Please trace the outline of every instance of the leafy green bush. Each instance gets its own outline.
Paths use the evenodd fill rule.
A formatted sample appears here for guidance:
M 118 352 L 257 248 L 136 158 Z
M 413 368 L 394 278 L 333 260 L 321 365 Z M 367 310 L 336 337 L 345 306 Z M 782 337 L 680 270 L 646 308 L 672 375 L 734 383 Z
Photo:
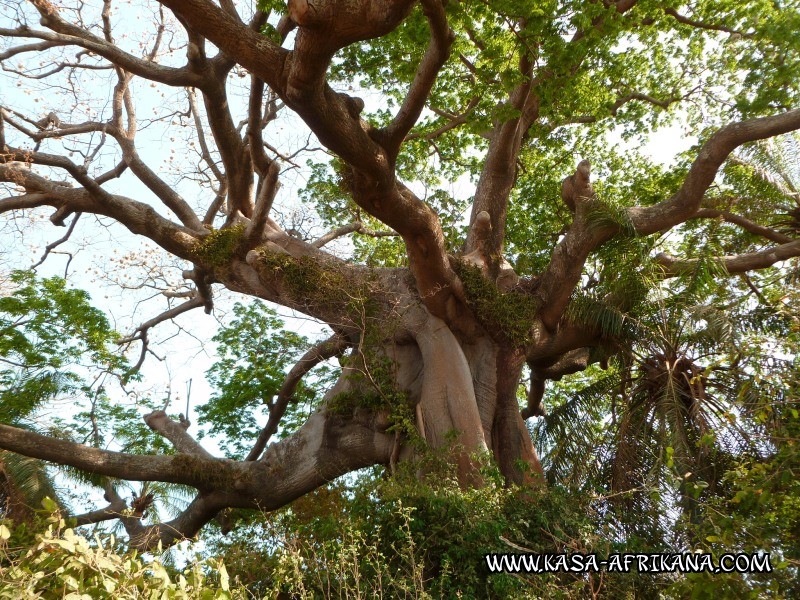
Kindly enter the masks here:
M 210 552 L 223 556 L 232 578 L 258 597 L 323 598 L 585 598 L 592 590 L 607 598 L 633 598 L 636 591 L 654 592 L 670 583 L 662 577 L 641 578 L 631 574 L 578 575 L 557 573 L 524 575 L 490 574 L 483 555 L 490 553 L 596 552 L 603 556 L 622 549 L 614 547 L 599 534 L 594 522 L 603 521 L 586 494 L 581 500 L 561 487 L 536 490 L 504 487 L 495 472 L 487 468 L 484 488 L 463 490 L 448 473 L 432 470 L 421 480 L 411 471 L 385 478 L 376 473 L 363 474 L 356 484 L 334 483 L 294 502 L 291 506 L 266 518 L 260 516 L 243 523 L 228 537 L 209 540 Z
M 49 520 L 46 531 L 37 535 L 33 545 L 26 549 L 12 546 L 17 535 L 6 524 L 0 523 L 0 600 L 11 600 L 39 598 L 46 600 L 140 599 L 213 600 L 235 600 L 248 598 L 243 587 L 231 586 L 224 566 L 220 560 L 194 561 L 179 573 L 169 569 L 158 560 L 145 561 L 134 552 L 121 552 L 114 537 L 88 539 L 67 528 L 57 514 Z

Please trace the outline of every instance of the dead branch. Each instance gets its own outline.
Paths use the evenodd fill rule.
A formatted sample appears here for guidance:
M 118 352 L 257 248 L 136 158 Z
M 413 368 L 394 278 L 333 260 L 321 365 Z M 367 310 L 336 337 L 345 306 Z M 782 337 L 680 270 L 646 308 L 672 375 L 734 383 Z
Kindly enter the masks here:
M 154 431 L 171 442 L 177 451 L 181 453 L 188 454 L 206 459 L 212 460 L 216 458 L 203 448 L 193 437 L 188 434 L 187 429 L 183 423 L 177 423 L 172 419 L 162 410 L 158 410 L 148 414 L 144 418 L 145 423 Z
M 70 224 L 67 231 L 64 236 L 46 246 L 43 254 L 39 260 L 29 268 L 30 270 L 34 270 L 43 263 L 49 255 L 55 248 L 69 240 L 82 213 L 77 213 Z

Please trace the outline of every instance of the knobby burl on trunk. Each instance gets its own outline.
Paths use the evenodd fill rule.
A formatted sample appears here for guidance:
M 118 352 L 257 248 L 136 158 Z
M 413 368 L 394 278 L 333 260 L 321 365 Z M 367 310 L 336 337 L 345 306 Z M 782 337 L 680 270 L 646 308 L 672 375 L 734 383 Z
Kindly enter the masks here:
M 451 457 L 463 485 L 481 485 L 480 457 L 491 454 L 509 483 L 539 486 L 542 470 L 523 418 L 542 413 L 543 382 L 587 368 L 606 342 L 600 331 L 570 318 L 567 309 L 590 253 L 616 235 L 651 236 L 699 216 L 702 198 L 729 154 L 740 145 L 800 128 L 800 111 L 793 110 L 723 126 L 702 145 L 677 192 L 653 206 L 627 208 L 619 223 L 593 221 L 594 197 L 585 160 L 563 187 L 573 221 L 553 249 L 548 268 L 531 278 L 519 278 L 503 255 L 508 208 L 522 146 L 541 119 L 543 90 L 580 71 L 599 39 L 647 22 L 636 17 L 636 0 L 607 3 L 566 41 L 566 50 L 550 65 L 525 44 L 518 47 L 518 76 L 485 136 L 489 141 L 475 190 L 469 228 L 460 253 L 448 252 L 438 215 L 396 176 L 397 158 L 421 114 L 456 38 L 441 0 L 420 0 L 430 39 L 403 101 L 386 125 L 378 128 L 361 117 L 365 103 L 328 85 L 327 76 L 334 55 L 342 48 L 393 32 L 416 7 L 411 0 L 290 0 L 276 31 L 279 40 L 261 33 L 269 15 L 259 10 L 245 23 L 231 0 L 161 0 L 161 24 L 144 59 L 115 45 L 108 0 L 97 35 L 79 19 L 44 0 L 31 0 L 40 18 L 39 29 L 24 22 L 0 35 L 34 41 L 3 52 L 3 61 L 24 52 L 74 46 L 104 61 L 116 75 L 109 121 L 33 120 L 6 109 L 0 110 L 0 181 L 12 183 L 20 193 L 0 201 L 0 212 L 53 206 L 53 223 L 62 226 L 70 215 L 84 213 L 107 216 L 194 266 L 184 274 L 195 286 L 186 302 L 143 324 L 130 339 L 141 340 L 144 359 L 148 329 L 191 309 L 212 307 L 214 285 L 280 304 L 327 323 L 334 335 L 307 352 L 287 376 L 247 460 L 235 461 L 212 456 L 179 424 L 158 411 L 145 417 L 148 425 L 175 445 L 174 456 L 139 456 L 103 450 L 0 425 L 0 448 L 112 477 L 136 481 L 154 480 L 192 485 L 199 492 L 188 508 L 173 521 L 146 526 L 140 522 L 144 498 L 132 513 L 110 485 L 106 491 L 107 507 L 76 517 L 81 525 L 120 517 L 136 547 L 150 548 L 192 536 L 226 507 L 274 510 L 341 475 L 366 466 L 412 460 L 426 447 Z M 342 164 L 342 185 L 360 209 L 389 228 L 375 232 L 358 220 L 309 243 L 287 234 L 269 215 L 280 184 L 280 157 L 263 138 L 264 129 L 282 107 L 290 108 Z M 140 157 L 136 144 L 137 123 L 131 83 L 137 79 L 188 90 L 189 112 L 197 124 L 198 145 L 215 193 L 200 214 Z M 269 444 L 298 382 L 316 363 L 340 356 L 342 373 L 317 410 L 292 436 Z M 371 268 L 343 260 L 323 249 L 329 241 L 351 233 L 401 236 L 407 254 L 408 268 Z M 119 147 L 119 163 L 100 173 L 39 147 L 50 138 L 70 139 L 98 133 Z M 763 228 L 775 246 L 763 251 L 720 259 L 731 273 L 761 268 L 800 254 L 800 241 Z M 182 66 L 161 65 L 156 58 L 165 28 L 163 6 L 174 14 L 186 39 L 186 61 Z M 227 99 L 228 76 L 238 64 L 250 77 L 248 118 L 237 126 Z M 165 211 L 110 190 L 115 180 L 128 170 L 148 187 Z M 612 114 L 629 101 L 665 108 L 681 98 L 662 100 L 632 92 L 614 102 Z M 527 406 L 521 412 L 516 392 L 526 363 L 532 374 Z M 660 257 L 665 277 L 689 268 L 679 258 Z M 451 113 L 441 131 L 461 127 L 467 118 Z M 203 124 L 195 95 L 201 94 L 208 124 Z M 207 135 L 213 138 L 220 160 L 209 151 Z M 20 137 L 34 144 L 33 150 L 14 141 Z M 282 47 L 293 31 L 292 50 Z M 221 214 L 225 225 L 211 227 Z M 69 176 L 67 185 L 52 173 Z M 82 66 L 65 63 L 58 71 Z

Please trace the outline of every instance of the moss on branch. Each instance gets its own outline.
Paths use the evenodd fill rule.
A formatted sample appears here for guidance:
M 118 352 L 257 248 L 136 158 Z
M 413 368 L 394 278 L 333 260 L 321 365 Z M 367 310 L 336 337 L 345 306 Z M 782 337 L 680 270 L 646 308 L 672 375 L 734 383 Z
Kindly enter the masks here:
M 281 284 L 288 296 L 299 303 L 308 306 L 332 306 L 341 310 L 357 323 L 371 297 L 368 279 L 347 271 L 336 264 L 308 256 L 295 257 L 289 254 L 261 249 L 259 253 L 259 267 L 280 278 Z
M 494 283 L 484 276 L 480 268 L 457 259 L 453 266 L 464 287 L 468 303 L 481 323 L 490 331 L 499 331 L 515 345 L 520 346 L 529 342 L 534 318 L 539 308 L 539 303 L 534 297 L 517 290 L 501 292 Z
M 199 262 L 218 268 L 223 267 L 229 263 L 239 250 L 241 244 L 245 229 L 244 225 L 235 225 L 231 227 L 219 229 L 212 229 L 209 234 L 194 246 L 192 253 Z

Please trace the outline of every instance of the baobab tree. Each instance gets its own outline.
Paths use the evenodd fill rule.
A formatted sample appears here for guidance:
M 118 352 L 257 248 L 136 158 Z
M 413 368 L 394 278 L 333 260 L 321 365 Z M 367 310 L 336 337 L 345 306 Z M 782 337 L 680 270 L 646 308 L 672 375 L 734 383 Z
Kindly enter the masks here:
M 337 477 L 363 467 L 411 461 L 424 447 L 446 453 L 464 486 L 481 485 L 480 456 L 491 455 L 509 484 L 542 485 L 541 468 L 525 419 L 539 413 L 546 383 L 606 362 L 625 345 L 591 312 L 590 291 L 621 315 L 632 309 L 631 297 L 611 290 L 612 272 L 596 272 L 611 244 L 625 239 L 646 248 L 626 270 L 649 269 L 659 286 L 711 262 L 720 281 L 800 256 L 796 225 L 781 230 L 769 219 L 787 210 L 777 202 L 757 215 L 731 196 L 721 171 L 742 145 L 799 130 L 797 11 L 771 3 L 602 1 L 533 3 L 376 0 L 264 3 L 254 10 L 229 0 L 161 0 L 139 7 L 153 24 L 149 32 L 126 5 L 35 1 L 4 7 L 2 66 L 20 82 L 43 84 L 84 108 L 68 110 L 44 96 L 31 101 L 4 89 L 0 120 L 0 214 L 49 209 L 54 226 L 80 227 L 77 216 L 88 213 L 113 220 L 183 262 L 191 289 L 180 304 L 146 322 L 130 337 L 146 348 L 150 329 L 189 310 L 212 310 L 215 286 L 269 301 L 327 324 L 333 335 L 309 350 L 291 370 L 270 407 L 269 421 L 244 461 L 212 456 L 184 426 L 159 410 L 146 416 L 147 425 L 174 445 L 174 455 L 129 455 L 0 425 L 0 448 L 111 478 L 178 483 L 196 488 L 198 494 L 182 514 L 168 522 L 144 525 L 140 519 L 147 497 L 131 508 L 109 488 L 108 506 L 78 518 L 81 524 L 121 518 L 135 547 L 150 548 L 192 536 L 226 507 L 276 510 Z M 284 170 L 297 162 L 271 124 L 286 112 L 324 149 L 328 162 L 316 169 L 300 195 L 332 230 L 311 240 L 284 229 L 272 213 Z M 198 182 L 191 192 L 172 184 L 142 144 L 137 102 L 150 104 L 144 83 L 166 94 L 159 116 L 145 125 L 192 132 L 199 161 L 184 174 Z M 314 365 L 340 355 L 340 376 L 307 421 L 289 436 L 270 444 L 298 384 Z M 653 130 L 674 118 L 697 143 L 674 168 L 657 168 L 634 148 L 612 141 Z M 679 241 L 688 221 L 699 227 L 721 222 L 747 234 L 725 255 L 701 259 Z M 461 224 L 449 184 L 469 188 L 471 211 Z M 683 361 L 688 391 L 702 385 L 701 368 Z M 678 364 L 664 355 L 650 364 L 655 377 Z M 336 253 L 325 248 L 347 235 L 354 241 Z M 529 377 L 527 404 L 518 398 L 522 376 Z M 142 197 L 130 197 L 129 178 L 139 180 Z

